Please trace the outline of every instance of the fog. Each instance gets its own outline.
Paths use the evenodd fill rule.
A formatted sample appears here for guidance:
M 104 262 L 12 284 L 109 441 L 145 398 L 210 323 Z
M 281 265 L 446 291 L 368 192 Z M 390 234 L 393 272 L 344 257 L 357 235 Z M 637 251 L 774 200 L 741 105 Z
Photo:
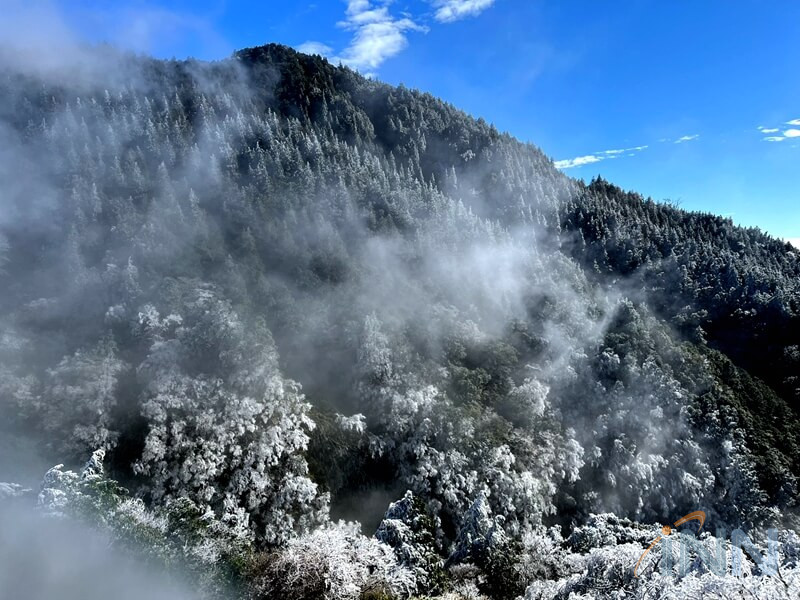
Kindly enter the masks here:
M 45 517 L 28 509 L 9 506 L 7 501 L 0 501 L 0 597 L 19 600 L 106 600 L 111 597 L 126 600 L 149 598 L 156 600 L 189 600 L 198 597 L 178 582 L 158 573 L 153 567 L 142 564 L 133 556 L 123 554 L 111 547 L 110 540 L 97 532 L 76 523 Z

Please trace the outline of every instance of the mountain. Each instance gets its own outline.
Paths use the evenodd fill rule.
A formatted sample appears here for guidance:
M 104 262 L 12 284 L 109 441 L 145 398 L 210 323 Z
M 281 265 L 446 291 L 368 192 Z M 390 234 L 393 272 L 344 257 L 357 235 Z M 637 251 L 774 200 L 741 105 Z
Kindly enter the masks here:
M 596 179 L 587 184 L 563 175 L 543 152 L 425 93 L 384 84 L 281 45 L 245 49 L 220 62 L 160 61 L 101 48 L 39 62 L 0 52 L 0 445 L 0 478 L 33 487 L 50 464 L 36 504 L 45 514 L 70 515 L 105 532 L 116 546 L 159 571 L 178 572 L 204 597 L 399 598 L 420 594 L 502 598 L 646 593 L 647 582 L 628 573 L 663 524 L 700 509 L 716 527 L 747 529 L 756 539 L 766 527 L 779 527 L 783 581 L 756 567 L 748 581 L 722 576 L 662 582 L 663 598 L 750 585 L 780 597 L 800 585 L 795 565 L 800 434 L 800 252 L 785 242 L 710 214 L 690 213 Z M 15 504 L 32 495 L 9 485 Z

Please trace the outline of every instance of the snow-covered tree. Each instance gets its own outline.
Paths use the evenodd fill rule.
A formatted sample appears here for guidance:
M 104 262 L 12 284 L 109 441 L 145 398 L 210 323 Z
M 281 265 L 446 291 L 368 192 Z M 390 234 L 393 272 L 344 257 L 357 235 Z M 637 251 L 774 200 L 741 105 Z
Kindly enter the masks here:
M 360 533 L 358 524 L 340 522 L 325 526 L 291 541 L 282 549 L 264 558 L 264 563 L 259 567 L 255 585 L 256 598 L 267 600 L 273 598 L 290 598 L 298 600 L 356 600 L 367 597 L 408 598 L 417 587 L 414 571 L 399 563 L 391 547 L 373 538 L 367 538 Z
M 267 332 L 263 339 L 255 339 L 227 304 L 216 299 L 211 291 L 200 289 L 185 316 L 162 318 L 150 308 L 142 312 L 138 320 L 142 331 L 153 338 L 151 351 L 138 370 L 146 391 L 141 413 L 149 425 L 143 452 L 134 467 L 137 473 L 148 476 L 147 492 L 158 503 L 185 496 L 212 510 L 235 531 L 251 530 L 263 544 L 273 545 L 283 543 L 296 531 L 304 531 L 326 516 L 327 499 L 310 479 L 304 453 L 315 425 L 309 415 L 310 407 L 296 383 L 282 377 L 277 368 L 276 353 Z M 211 374 L 196 373 L 199 368 Z
M 42 395 L 35 402 L 37 415 L 51 439 L 51 443 L 60 451 L 66 452 L 71 456 L 80 455 L 100 447 L 108 449 L 113 447 L 119 432 L 115 430 L 114 413 L 117 402 L 117 387 L 120 377 L 128 367 L 117 355 L 117 346 L 111 338 L 104 338 L 92 348 L 81 350 L 63 358 L 58 365 L 48 371 Z

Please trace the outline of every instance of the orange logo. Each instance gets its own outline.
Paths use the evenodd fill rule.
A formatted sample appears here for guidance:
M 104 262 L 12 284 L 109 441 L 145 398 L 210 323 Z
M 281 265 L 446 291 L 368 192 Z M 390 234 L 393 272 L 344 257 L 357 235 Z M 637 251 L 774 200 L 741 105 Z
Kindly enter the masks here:
M 670 526 L 666 525 L 662 527 L 662 535 L 657 536 L 657 537 L 644 552 L 638 560 L 634 569 L 635 578 L 639 576 L 637 571 L 642 561 L 655 545 L 661 540 L 663 536 L 667 536 L 671 534 L 673 530 Z M 679 519 L 673 525 L 677 527 L 689 521 L 695 520 L 699 522 L 700 524 L 698 531 L 703 527 L 706 517 L 705 511 L 694 511 Z

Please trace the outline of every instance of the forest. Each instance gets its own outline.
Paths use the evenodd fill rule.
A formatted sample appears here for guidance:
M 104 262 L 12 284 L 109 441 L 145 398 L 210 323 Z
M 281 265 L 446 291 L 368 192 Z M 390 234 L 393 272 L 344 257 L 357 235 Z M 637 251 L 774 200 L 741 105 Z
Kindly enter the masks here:
M 587 182 L 563 175 L 543 151 L 420 91 L 388 85 L 317 57 L 273 44 L 241 50 L 221 62 L 159 60 L 99 46 L 46 62 L 0 50 L 0 482 L 0 596 L 11 598 L 218 598 L 311 600 L 667 598 L 799 598 L 800 522 L 800 249 L 755 229 L 624 190 L 599 177 Z M 697 509 L 706 513 L 703 529 L 677 527 L 671 537 L 691 546 L 657 544 L 634 575 L 638 558 L 666 526 Z M 713 570 L 707 557 L 715 552 L 739 561 L 740 574 Z M 86 588 L 59 588 L 60 572 L 73 572 Z M 745 553 L 730 540 L 733 530 L 746 532 Z

